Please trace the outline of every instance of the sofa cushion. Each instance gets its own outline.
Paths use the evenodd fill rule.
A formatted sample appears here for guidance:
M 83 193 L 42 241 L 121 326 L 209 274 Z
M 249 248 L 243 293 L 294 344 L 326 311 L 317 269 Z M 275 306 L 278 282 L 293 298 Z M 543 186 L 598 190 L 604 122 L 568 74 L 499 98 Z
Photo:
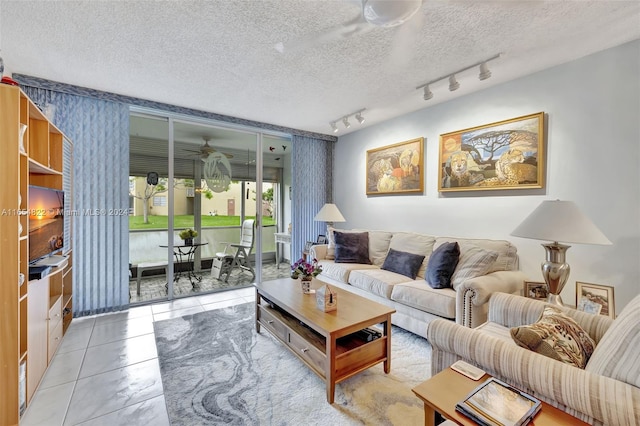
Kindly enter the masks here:
M 365 264 L 345 263 L 336 263 L 332 260 L 323 260 L 319 262 L 323 269 L 320 277 L 327 277 L 346 284 L 349 282 L 350 271 L 364 269 L 379 269 L 378 266 Z
M 368 256 L 369 254 L 368 232 L 359 233 L 345 232 L 340 232 L 336 230 L 333 232 L 335 241 L 335 263 L 348 263 L 371 264 Z
M 390 248 L 382 266 L 381 269 L 401 274 L 412 279 L 415 279 L 418 271 L 424 260 L 425 256 L 396 250 Z
M 428 261 L 425 279 L 430 286 L 435 289 L 439 289 L 451 287 L 451 278 L 459 261 L 460 248 L 457 242 L 443 244 L 433 251 Z
M 586 367 L 587 371 L 615 379 L 640 388 L 640 356 L 638 356 L 638 348 L 640 348 L 640 296 L 636 296 L 622 311 L 602 337 Z
M 504 325 L 492 321 L 488 321 L 475 328 L 485 334 L 492 337 L 511 344 L 515 346 L 515 343 L 512 337 L 510 332 L 510 328 L 504 326 Z
M 397 273 L 375 268 L 376 269 L 355 270 L 350 273 L 349 278 L 349 283 L 353 286 L 369 292 L 384 298 L 390 299 L 393 288 L 396 284 L 405 283 L 411 281 L 405 276 Z
M 397 232 L 393 234 L 389 246 L 395 250 L 426 256 L 418 272 L 417 277 L 424 278 L 428 260 L 433 248 L 435 241 L 435 237 L 421 234 L 405 232 Z
M 483 249 L 479 247 L 469 247 L 465 250 L 461 250 L 458 264 L 451 278 L 452 288 L 457 289 L 466 279 L 474 278 L 479 276 L 486 275 L 498 256 L 497 252 Z
M 381 266 L 385 260 L 393 233 L 385 231 L 358 229 L 354 229 L 353 232 L 369 232 L 369 258 L 374 265 Z
M 414 281 L 396 284 L 392 289 L 390 298 L 394 301 L 422 311 L 427 312 L 446 318 L 455 319 L 456 293 L 452 288 L 438 289 L 433 289 L 426 284 L 422 278 Z
M 574 365 L 580 368 L 584 368 L 595 349 L 595 343 L 585 330 L 573 319 L 563 313 L 559 309 L 552 306 L 546 306 L 539 320 L 534 324 L 511 328 L 511 335 L 516 343 L 520 346 L 559 361 Z
M 468 248 L 473 247 L 479 247 L 488 250 L 498 252 L 498 257 L 494 263 L 489 269 L 487 273 L 498 271 L 503 271 L 518 270 L 518 265 L 517 248 L 508 241 L 504 240 L 476 239 L 471 239 L 447 237 L 437 237 L 434 246 L 434 250 L 446 242 L 458 242 L 460 246 L 461 254 Z

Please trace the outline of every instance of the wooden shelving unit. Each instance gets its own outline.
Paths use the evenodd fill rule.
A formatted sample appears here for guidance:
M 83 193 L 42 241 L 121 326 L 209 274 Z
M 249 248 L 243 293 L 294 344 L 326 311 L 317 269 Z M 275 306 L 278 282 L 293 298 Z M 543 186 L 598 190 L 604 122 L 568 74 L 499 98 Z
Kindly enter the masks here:
M 3 153 L 0 157 L 0 174 L 4 186 L 0 194 L 0 277 L 0 396 L 0 425 L 19 425 L 20 416 L 34 393 L 64 333 L 71 322 L 73 285 L 70 241 L 64 243 L 68 260 L 49 275 L 39 280 L 29 281 L 29 258 L 28 185 L 34 185 L 63 190 L 63 148 L 66 138 L 17 86 L 0 85 L 0 137 Z M 25 281 L 19 285 L 21 273 Z M 25 373 L 21 382 L 21 371 Z

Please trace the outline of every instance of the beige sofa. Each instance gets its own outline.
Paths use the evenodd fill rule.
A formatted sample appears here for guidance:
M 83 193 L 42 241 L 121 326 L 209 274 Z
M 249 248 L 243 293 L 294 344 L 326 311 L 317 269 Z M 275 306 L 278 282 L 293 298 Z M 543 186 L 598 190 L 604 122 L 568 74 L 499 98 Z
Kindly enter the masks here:
M 371 264 L 353 263 L 337 263 L 330 256 L 330 245 L 316 245 L 311 248 L 309 257 L 317 259 L 324 269 L 318 279 L 392 307 L 397 311 L 392 316 L 392 323 L 421 336 L 425 336 L 427 323 L 438 318 L 445 318 L 467 327 L 474 327 L 485 322 L 487 317 L 487 301 L 493 292 L 520 293 L 525 276 L 518 268 L 517 250 L 509 241 L 498 240 L 439 237 L 407 232 L 394 232 L 374 230 L 336 230 L 336 231 L 368 233 L 369 257 Z M 458 242 L 460 249 L 460 260 L 468 252 L 477 247 L 497 253 L 497 258 L 484 275 L 466 279 L 453 286 L 456 288 L 432 289 L 425 280 L 426 269 L 431 252 L 445 242 Z M 381 268 L 390 249 L 426 256 L 415 279 Z M 333 241 L 330 234 L 329 242 Z
M 433 376 L 460 359 L 476 365 L 492 375 L 593 425 L 640 425 L 640 362 L 638 356 L 640 349 L 640 295 L 634 298 L 614 321 L 606 316 L 589 314 L 569 308 L 561 308 L 564 313 L 575 320 L 596 343 L 595 349 L 584 369 L 556 360 L 516 345 L 510 335 L 510 328 L 535 323 L 538 319 L 547 303 L 514 295 L 496 293 L 491 298 L 489 304 L 488 322 L 475 329 L 465 328 L 447 321 L 433 321 L 428 325 L 427 338 L 432 346 L 431 370 Z

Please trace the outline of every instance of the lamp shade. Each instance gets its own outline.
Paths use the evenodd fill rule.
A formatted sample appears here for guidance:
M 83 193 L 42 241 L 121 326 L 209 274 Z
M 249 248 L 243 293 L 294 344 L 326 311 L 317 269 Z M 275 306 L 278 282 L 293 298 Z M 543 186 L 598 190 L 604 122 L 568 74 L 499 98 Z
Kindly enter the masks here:
M 345 222 L 345 219 L 335 204 L 330 203 L 326 203 L 316 215 L 314 218 L 315 221 L 334 222 Z
M 570 243 L 609 245 L 613 244 L 607 238 L 578 208 L 572 201 L 545 200 L 510 234 L 513 236 L 541 240 Z

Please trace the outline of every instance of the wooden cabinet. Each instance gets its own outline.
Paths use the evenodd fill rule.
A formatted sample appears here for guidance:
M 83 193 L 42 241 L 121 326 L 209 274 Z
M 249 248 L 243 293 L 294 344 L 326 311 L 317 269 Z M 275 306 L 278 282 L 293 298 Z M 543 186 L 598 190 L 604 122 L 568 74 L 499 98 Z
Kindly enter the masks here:
M 35 391 L 71 319 L 73 286 L 71 269 L 72 263 L 71 259 L 52 274 L 40 280 L 29 281 L 29 258 L 28 185 L 34 185 L 63 190 L 64 181 L 70 177 L 63 174 L 63 146 L 69 142 L 38 108 L 18 87 L 0 84 L 0 175 L 2 186 L 0 193 L 0 393 L 0 425 L 18 425 L 21 413 Z M 65 244 L 66 255 L 71 256 L 71 244 Z

